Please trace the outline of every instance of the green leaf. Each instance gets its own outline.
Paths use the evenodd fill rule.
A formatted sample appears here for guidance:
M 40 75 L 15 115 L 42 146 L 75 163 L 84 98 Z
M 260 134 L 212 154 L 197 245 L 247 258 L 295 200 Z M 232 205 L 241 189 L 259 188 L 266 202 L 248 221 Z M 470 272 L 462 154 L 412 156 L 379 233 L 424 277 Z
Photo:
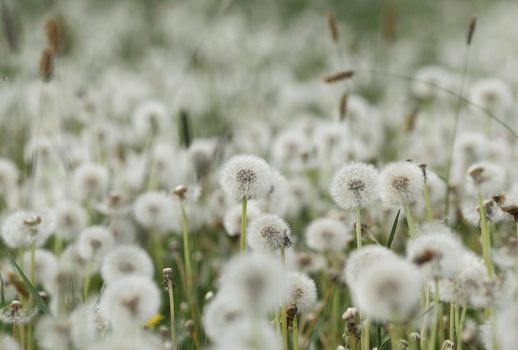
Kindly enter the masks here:
M 0 300 L 2 308 L 4 305 L 5 307 L 5 296 L 4 283 L 3 278 L 0 272 Z
M 10 261 L 13 266 L 18 272 L 22 278 L 25 285 L 31 294 L 38 307 L 44 314 L 48 315 L 52 315 L 52 314 L 48 306 L 45 302 L 41 297 L 36 289 L 16 262 L 11 253 L 7 248 L 6 250 Z
M 395 218 L 393 222 L 389 237 L 387 243 L 387 248 L 391 248 L 395 235 L 398 223 L 399 216 L 401 211 L 401 209 L 399 209 Z

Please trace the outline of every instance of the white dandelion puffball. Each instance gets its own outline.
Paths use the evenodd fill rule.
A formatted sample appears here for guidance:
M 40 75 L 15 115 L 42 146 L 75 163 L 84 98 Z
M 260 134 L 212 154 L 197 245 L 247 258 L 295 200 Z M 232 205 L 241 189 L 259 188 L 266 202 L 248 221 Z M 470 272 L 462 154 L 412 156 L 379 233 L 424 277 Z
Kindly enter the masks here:
M 20 349 L 17 342 L 11 337 L 4 334 L 3 334 L 1 335 L 0 336 L 0 349 L 7 350 L 18 350 Z
M 513 95 L 509 86 L 503 80 L 492 78 L 477 81 L 471 88 L 469 94 L 472 102 L 488 110 L 493 113 L 504 113 L 512 106 L 513 100 Z
M 56 226 L 56 235 L 67 241 L 75 239 L 86 225 L 87 219 L 87 214 L 84 208 L 75 202 L 71 201 L 64 201 L 57 204 L 53 211 L 54 211 Z
M 484 285 L 490 280 L 487 271 L 487 269 L 482 259 L 471 251 L 466 251 L 463 255 L 461 265 L 458 273 L 448 278 L 441 279 L 439 285 L 440 297 L 441 301 L 455 303 L 464 306 L 481 307 L 474 302 L 480 299 L 484 289 Z
M 237 155 L 228 160 L 224 165 L 220 175 L 220 185 L 225 192 L 240 202 L 243 198 L 250 199 L 257 199 L 265 197 L 270 189 L 271 183 L 271 170 L 268 164 L 261 158 L 251 155 Z
M 284 300 L 285 292 L 285 284 L 286 280 L 284 268 L 277 257 L 272 256 L 259 253 L 253 253 L 246 255 L 233 258 L 224 268 L 220 282 L 221 289 L 220 293 L 228 293 L 235 303 L 248 312 L 255 312 L 261 314 L 266 314 L 271 311 L 280 306 Z
M 36 338 L 38 341 L 38 345 L 42 350 L 65 349 L 70 348 L 70 326 L 68 320 L 65 318 L 55 318 L 52 316 L 46 316 L 38 321 L 35 331 Z
M 286 303 L 295 305 L 298 313 L 305 313 L 313 310 L 317 300 L 317 291 L 315 283 L 311 278 L 304 274 L 299 272 L 291 272 L 288 274 L 287 287 L 287 299 Z
M 471 165 L 466 172 L 468 173 L 467 189 L 470 193 L 476 196 L 479 189 L 481 190 L 483 195 L 487 196 L 497 194 L 504 190 L 506 182 L 506 173 L 503 167 L 495 163 L 487 162 L 482 162 Z
M 220 292 L 204 309 L 203 320 L 204 329 L 209 337 L 214 340 L 215 340 L 233 326 L 233 324 L 243 322 L 245 315 L 242 307 L 235 302 L 228 294 Z
M 232 237 L 240 235 L 241 228 L 242 205 L 238 204 L 229 209 L 225 215 L 224 214 L 223 223 L 224 227 L 227 234 Z M 252 223 L 260 214 L 260 210 L 258 208 L 253 202 L 249 202 L 247 206 L 247 210 L 246 215 L 248 224 Z
M 114 239 L 110 231 L 106 227 L 100 226 L 91 226 L 84 229 L 81 233 L 78 239 L 78 246 L 77 244 L 78 253 L 84 260 L 89 261 L 91 260 L 100 261 L 114 244 Z
M 357 279 L 354 296 L 355 304 L 367 316 L 380 321 L 406 321 L 415 312 L 418 305 L 422 283 L 420 274 L 417 268 L 413 265 L 399 258 L 384 260 L 379 260 L 363 272 Z
M 267 252 L 272 252 L 277 251 L 283 248 L 289 247 L 293 244 L 290 239 L 291 231 L 289 225 L 281 218 L 275 215 L 269 214 L 262 214 L 252 221 L 247 230 L 247 240 L 248 244 L 254 251 Z
M 130 276 L 140 276 L 152 279 L 154 271 L 153 263 L 147 252 L 143 249 L 137 246 L 131 245 L 122 245 L 113 249 L 106 254 L 101 267 L 101 275 L 106 284 L 112 283 L 118 279 Z
M 138 196 L 134 202 L 133 211 L 136 220 L 143 228 L 150 229 L 155 229 L 161 232 L 165 231 L 169 228 L 173 227 L 177 220 L 173 214 L 174 210 L 173 202 L 163 193 L 152 191 L 145 192 Z
M 53 215 L 50 213 L 44 212 L 26 211 L 20 210 L 6 217 L 3 222 L 1 236 L 7 246 L 11 248 L 25 247 L 33 243 L 38 247 L 42 246 L 55 229 L 55 221 Z
M 416 199 L 420 196 L 424 186 L 424 179 L 422 171 L 418 166 L 410 162 L 397 162 L 395 163 L 391 163 L 385 166 L 380 175 L 380 189 L 382 198 L 387 204 L 403 205 L 407 205 L 416 201 Z
M 372 165 L 364 163 L 351 163 L 344 166 L 336 172 L 330 186 L 330 192 L 331 196 L 337 205 L 344 209 L 357 208 L 362 208 L 367 206 L 378 198 L 378 171 Z
M 512 350 L 516 349 L 516 344 L 518 344 L 518 332 L 515 331 L 518 329 L 518 306 L 515 302 L 510 305 L 507 305 L 497 312 L 496 319 L 496 336 L 498 340 L 501 350 Z
M 163 345 L 161 339 L 151 333 L 139 332 L 134 333 L 124 332 L 122 333 L 115 333 L 106 337 L 86 348 L 88 350 L 97 350 L 101 349 L 106 350 L 163 350 L 167 349 Z
M 274 328 L 264 322 L 257 323 L 250 319 L 247 319 L 243 322 L 233 324 L 226 332 L 216 339 L 215 347 L 211 350 L 280 350 L 282 349 L 282 344 L 280 334 L 276 332 Z
M 377 245 L 368 245 L 352 251 L 347 260 L 344 271 L 346 282 L 353 291 L 358 279 L 365 271 L 367 269 L 378 261 L 385 261 L 398 257 L 395 253 L 386 247 Z
M 159 311 L 161 296 L 158 288 L 154 282 L 148 278 L 139 276 L 132 276 L 119 279 L 109 284 L 101 298 L 100 307 L 102 314 L 109 323 L 115 328 L 136 323 L 142 323 L 149 319 Z
M 344 249 L 347 243 L 353 239 L 353 237 L 346 225 L 339 220 L 332 218 L 319 218 L 312 221 L 308 227 L 307 227 L 305 236 L 308 247 L 316 251 L 322 252 L 327 251 L 340 251 Z
M 465 250 L 459 238 L 453 234 L 447 226 L 439 223 L 432 223 L 423 226 L 419 231 L 419 235 L 407 243 L 406 251 L 408 260 L 418 266 L 424 277 L 429 280 L 433 280 L 437 278 L 447 278 L 458 272 L 460 268 Z
M 15 165 L 10 159 L 0 158 L 0 194 L 5 195 L 18 187 L 18 183 L 19 174 L 18 170 Z
M 101 198 L 105 195 L 108 188 L 108 171 L 104 166 L 92 163 L 83 163 L 75 169 L 72 175 L 72 187 L 74 192 L 75 198 L 82 202 Z

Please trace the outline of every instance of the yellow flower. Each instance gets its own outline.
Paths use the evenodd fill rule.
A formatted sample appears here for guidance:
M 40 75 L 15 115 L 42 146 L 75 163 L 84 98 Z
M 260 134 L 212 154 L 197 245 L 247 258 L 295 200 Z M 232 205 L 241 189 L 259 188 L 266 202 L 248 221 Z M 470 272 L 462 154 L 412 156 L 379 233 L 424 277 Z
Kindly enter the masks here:
M 155 314 L 155 315 L 148 319 L 144 324 L 146 327 L 151 328 L 155 328 L 164 318 L 164 316 L 160 314 Z

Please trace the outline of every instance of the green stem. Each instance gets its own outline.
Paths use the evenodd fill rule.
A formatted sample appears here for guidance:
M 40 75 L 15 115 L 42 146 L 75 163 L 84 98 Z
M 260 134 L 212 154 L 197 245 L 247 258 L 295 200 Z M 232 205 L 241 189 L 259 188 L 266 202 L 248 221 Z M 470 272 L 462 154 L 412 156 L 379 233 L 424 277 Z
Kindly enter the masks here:
M 424 195 L 426 210 L 427 218 L 430 222 L 433 218 L 433 213 L 431 205 L 429 189 L 428 183 L 426 180 L 424 187 Z
M 435 321 L 432 328 L 432 333 L 431 338 L 429 344 L 429 350 L 435 350 L 437 342 L 439 327 L 440 321 L 441 323 L 442 313 L 441 306 L 439 300 L 439 284 L 438 279 L 435 279 L 434 303 L 435 313 Z
M 56 256 L 60 256 L 63 248 L 63 238 L 59 235 L 55 234 L 54 237 L 54 253 Z
M 167 283 L 169 299 L 170 319 L 170 328 L 172 345 L 172 349 L 177 350 L 176 327 L 175 311 L 174 296 L 173 285 L 171 280 L 168 280 Z
M 453 341 L 454 340 L 455 322 L 455 305 L 452 303 L 450 303 L 449 310 L 449 340 Z
M 34 240 L 31 245 L 31 263 L 30 278 L 33 285 L 36 286 L 36 261 L 35 256 L 36 244 Z
M 357 246 L 358 248 L 362 247 L 362 243 L 361 216 L 361 209 L 360 207 L 356 207 L 355 211 L 356 217 L 356 234 Z
M 412 215 L 411 210 L 408 204 L 404 204 L 403 206 L 405 215 L 407 221 L 408 227 L 409 236 L 412 237 L 416 236 L 415 235 L 415 229 L 416 229 L 414 220 Z
M 164 267 L 162 253 L 162 245 L 160 233 L 158 230 L 154 229 L 151 232 L 151 241 L 152 247 L 151 251 L 152 251 L 155 262 L 157 266 L 157 272 Z
M 247 250 L 246 234 L 247 218 L 247 198 L 243 197 L 242 201 L 242 205 L 241 226 L 241 240 L 240 244 L 241 248 L 241 253 L 245 253 Z
M 420 335 L 420 348 L 424 350 L 426 348 L 427 330 L 427 322 L 428 318 L 424 317 Z M 427 286 L 425 286 L 425 297 L 424 310 L 428 310 L 428 309 L 430 302 L 430 288 Z
M 482 191 L 479 186 L 478 193 L 478 200 L 480 220 L 481 237 L 482 243 L 482 247 L 483 259 L 487 269 L 489 277 L 492 278 L 493 276 L 493 266 L 491 258 L 491 244 L 489 228 L 486 217 L 484 202 Z
M 186 271 L 186 275 L 187 289 L 189 294 L 193 293 L 192 292 L 193 274 L 192 269 L 190 249 L 189 238 L 189 231 L 187 223 L 187 217 L 184 205 L 181 202 L 181 216 L 182 234 L 183 244 L 184 260 Z
M 367 317 L 365 321 L 365 326 L 362 333 L 362 340 L 361 349 L 364 350 L 370 350 L 370 330 L 371 322 L 369 318 Z
M 83 299 L 85 302 L 88 296 L 91 278 L 92 268 L 93 263 L 92 258 L 90 258 L 87 263 L 86 271 L 83 288 Z
M 298 338 L 299 338 L 298 331 L 298 324 L 297 315 L 295 315 L 293 319 L 293 326 L 292 324 L 293 330 L 293 350 L 297 350 L 299 349 Z
M 282 319 L 281 322 L 281 332 L 283 340 L 283 348 L 284 350 L 288 350 L 288 328 L 287 321 L 287 306 L 285 303 L 282 307 L 281 314 Z M 283 246 L 280 251 L 281 261 L 284 267 L 285 263 L 285 249 Z
M 394 349 L 398 350 L 400 347 L 400 341 L 401 337 L 400 330 L 400 326 L 394 323 L 389 326 L 390 330 L 391 348 L 392 349 Z

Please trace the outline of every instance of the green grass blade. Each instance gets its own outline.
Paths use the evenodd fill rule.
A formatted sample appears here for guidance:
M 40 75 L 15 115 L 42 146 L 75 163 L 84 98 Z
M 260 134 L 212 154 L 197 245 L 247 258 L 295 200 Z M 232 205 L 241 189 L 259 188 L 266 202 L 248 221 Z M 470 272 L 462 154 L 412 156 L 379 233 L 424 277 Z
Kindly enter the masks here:
M 9 250 L 6 249 L 8 256 L 13 267 L 17 270 L 19 274 L 22 278 L 25 285 L 31 294 L 35 302 L 38 307 L 44 314 L 48 315 L 52 315 L 52 314 L 48 306 L 45 302 L 41 297 L 36 289 L 16 262 Z
M 401 209 L 399 209 L 395 218 L 393 222 L 389 237 L 387 243 L 387 248 L 391 248 L 395 235 L 398 223 L 399 216 L 401 211 Z

